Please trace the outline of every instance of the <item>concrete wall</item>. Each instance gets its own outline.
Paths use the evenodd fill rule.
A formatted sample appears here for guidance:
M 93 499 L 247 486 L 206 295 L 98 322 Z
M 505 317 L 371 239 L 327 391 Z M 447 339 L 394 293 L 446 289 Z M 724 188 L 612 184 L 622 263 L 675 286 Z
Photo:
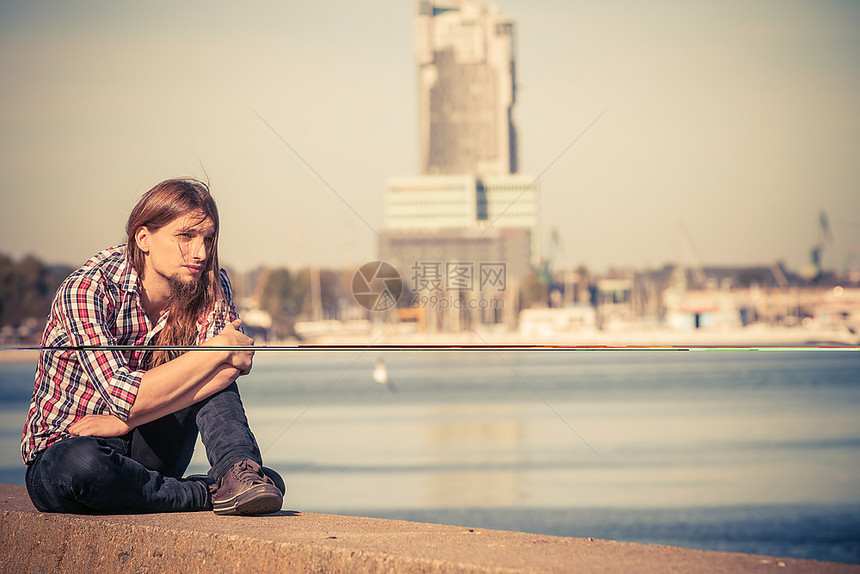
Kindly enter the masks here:
M 287 510 L 265 517 L 220 517 L 208 512 L 117 516 L 83 516 L 39 513 L 32 506 L 23 487 L 0 485 L 0 573 L 168 572 L 189 573 L 255 572 L 362 572 L 489 573 L 546 572 L 860 572 L 860 566 L 703 551 L 585 539 L 575 539 L 388 520 L 303 513 Z

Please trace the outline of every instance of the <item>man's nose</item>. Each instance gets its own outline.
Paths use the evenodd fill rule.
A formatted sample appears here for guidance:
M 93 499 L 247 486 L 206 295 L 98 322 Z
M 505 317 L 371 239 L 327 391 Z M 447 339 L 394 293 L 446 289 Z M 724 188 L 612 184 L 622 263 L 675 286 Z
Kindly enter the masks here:
M 198 239 L 192 243 L 192 252 L 191 254 L 194 260 L 201 261 L 205 260 L 207 255 L 207 249 L 205 241 L 202 239 Z

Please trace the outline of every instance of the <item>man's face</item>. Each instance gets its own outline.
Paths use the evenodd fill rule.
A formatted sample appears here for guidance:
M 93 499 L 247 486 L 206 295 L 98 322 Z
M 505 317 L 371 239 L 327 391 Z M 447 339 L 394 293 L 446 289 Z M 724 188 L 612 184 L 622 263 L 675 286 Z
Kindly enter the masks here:
M 154 232 L 143 229 L 144 238 L 138 235 L 138 243 L 148 254 L 146 267 L 148 273 L 154 273 L 169 281 L 175 281 L 183 284 L 198 281 L 202 275 L 208 255 L 214 246 L 215 234 L 215 224 L 201 212 L 193 212 L 176 219 Z

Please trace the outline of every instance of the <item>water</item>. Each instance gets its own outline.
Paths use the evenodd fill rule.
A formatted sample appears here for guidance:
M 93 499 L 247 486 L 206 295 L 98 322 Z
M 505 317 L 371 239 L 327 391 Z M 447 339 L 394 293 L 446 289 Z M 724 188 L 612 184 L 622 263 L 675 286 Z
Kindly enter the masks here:
M 242 381 L 242 396 L 266 463 L 282 472 L 289 485 L 286 505 L 293 510 L 383 517 L 567 536 L 589 537 L 709 549 L 860 563 L 860 352 L 647 351 L 362 353 L 293 352 L 256 354 L 254 372 Z M 0 363 L 0 482 L 23 484 L 18 445 L 32 383 L 33 364 Z M 395 391 L 373 381 L 371 376 L 377 356 L 383 356 Z M 200 448 L 188 472 L 203 472 L 208 468 Z

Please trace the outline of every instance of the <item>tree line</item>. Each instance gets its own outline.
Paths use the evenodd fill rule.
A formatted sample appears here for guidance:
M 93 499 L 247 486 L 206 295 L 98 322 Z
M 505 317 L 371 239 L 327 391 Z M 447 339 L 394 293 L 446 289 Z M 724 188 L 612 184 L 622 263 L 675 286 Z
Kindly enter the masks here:
M 50 305 L 57 289 L 61 283 L 75 268 L 65 265 L 47 265 L 30 254 L 17 261 L 5 254 L 0 254 L 0 326 L 19 327 L 29 319 L 37 319 L 42 327 L 50 309 Z

